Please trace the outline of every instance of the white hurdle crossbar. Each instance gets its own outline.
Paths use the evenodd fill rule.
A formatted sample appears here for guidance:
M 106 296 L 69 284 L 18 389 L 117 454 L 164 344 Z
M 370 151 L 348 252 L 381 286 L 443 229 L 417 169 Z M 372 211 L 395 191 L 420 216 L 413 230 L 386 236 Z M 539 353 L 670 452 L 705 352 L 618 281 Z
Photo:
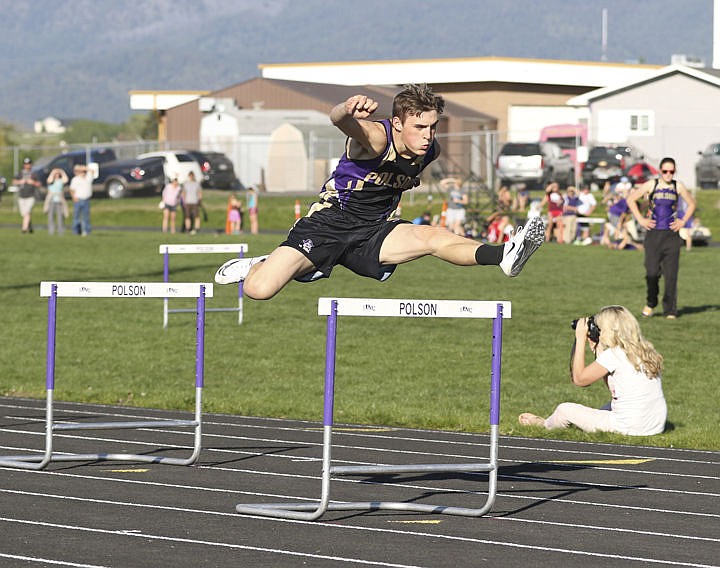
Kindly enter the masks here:
M 163 255 L 164 263 L 164 267 L 163 272 L 164 282 L 169 283 L 169 254 L 201 254 L 224 253 L 237 253 L 240 259 L 248 252 L 248 245 L 244 243 L 240 244 L 201 244 L 179 245 L 163 244 L 159 246 L 159 253 Z M 206 312 L 238 312 L 238 325 L 242 324 L 243 318 L 243 285 L 240 281 L 238 284 L 238 303 L 237 307 L 228 307 L 206 308 Z M 165 298 L 163 305 L 163 327 L 168 328 L 169 313 L 191 313 L 195 310 L 181 308 L 173 309 L 169 309 L 169 298 Z
M 40 470 L 55 461 L 92 461 L 105 460 L 132 461 L 178 465 L 190 465 L 198 459 L 201 448 L 202 422 L 202 392 L 204 384 L 204 327 L 205 299 L 213 296 L 213 283 L 170 283 L 90 282 L 40 282 L 40 297 L 48 297 L 46 377 L 46 403 L 45 448 L 43 455 L 0 456 L 0 467 L 9 467 Z M 195 415 L 193 420 L 170 420 L 164 419 L 123 422 L 69 422 L 55 423 L 53 415 L 53 396 L 55 384 L 55 363 L 57 304 L 57 297 L 98 298 L 197 298 L 196 305 Z M 104 453 L 84 454 L 53 453 L 53 432 L 72 430 L 126 429 L 130 428 L 194 428 L 194 446 L 192 454 L 186 459 L 157 455 Z
M 326 356 L 323 425 L 323 446 L 321 496 L 319 501 L 304 503 L 269 503 L 239 504 L 235 507 L 238 512 L 252 515 L 300 520 L 316 520 L 329 510 L 354 511 L 392 510 L 480 517 L 492 508 L 496 496 L 497 481 L 502 339 L 502 319 L 511 317 L 511 303 L 502 301 L 411 300 L 392 299 L 319 298 L 318 315 L 327 315 Z M 338 316 L 359 316 L 421 318 L 478 318 L 493 319 L 493 330 L 490 397 L 490 445 L 488 462 L 445 464 L 432 464 L 333 466 L 331 462 L 337 323 Z M 330 481 L 332 475 L 380 475 L 424 472 L 487 472 L 489 476 L 487 499 L 481 508 L 471 508 L 389 501 L 357 502 L 330 502 Z

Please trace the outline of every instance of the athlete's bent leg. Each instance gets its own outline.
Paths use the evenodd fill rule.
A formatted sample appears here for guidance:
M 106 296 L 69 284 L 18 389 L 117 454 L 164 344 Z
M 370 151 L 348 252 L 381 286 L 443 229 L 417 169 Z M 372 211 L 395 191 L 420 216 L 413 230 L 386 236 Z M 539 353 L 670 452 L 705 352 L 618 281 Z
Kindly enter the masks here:
M 385 264 L 401 264 L 428 255 L 432 255 L 453 264 L 464 266 L 477 265 L 475 254 L 480 244 L 474 240 L 457 235 L 445 228 L 424 225 L 400 224 L 389 233 L 383 242 L 380 252 L 380 263 Z
M 382 264 L 401 264 L 430 254 L 451 263 L 462 266 L 483 265 L 498 265 L 510 278 L 518 275 L 531 255 L 539 248 L 544 241 L 545 226 L 539 217 L 529 218 L 525 227 L 519 227 L 510 240 L 499 246 L 482 245 L 471 239 L 457 235 L 443 228 L 409 224 L 402 224 L 395 227 L 383 241 L 379 259 Z
M 280 246 L 273 251 L 263 262 L 259 262 L 253 265 L 244 281 L 243 288 L 243 293 L 252 299 L 261 300 L 270 299 L 275 295 L 287 284 L 295 278 L 314 270 L 312 262 L 300 252 L 290 247 Z

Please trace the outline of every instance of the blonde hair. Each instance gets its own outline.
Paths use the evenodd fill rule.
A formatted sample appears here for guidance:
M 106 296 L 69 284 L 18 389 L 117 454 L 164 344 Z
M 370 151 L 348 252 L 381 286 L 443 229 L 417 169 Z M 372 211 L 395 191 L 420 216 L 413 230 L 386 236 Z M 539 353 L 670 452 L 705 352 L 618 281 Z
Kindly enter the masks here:
M 606 348 L 618 347 L 624 351 L 630 362 L 636 370 L 645 374 L 652 379 L 660 376 L 663 366 L 663 357 L 655 349 L 652 343 L 646 340 L 642 335 L 638 321 L 626 307 L 616 305 L 603 307 L 595 317 L 595 321 L 600 330 L 600 344 Z

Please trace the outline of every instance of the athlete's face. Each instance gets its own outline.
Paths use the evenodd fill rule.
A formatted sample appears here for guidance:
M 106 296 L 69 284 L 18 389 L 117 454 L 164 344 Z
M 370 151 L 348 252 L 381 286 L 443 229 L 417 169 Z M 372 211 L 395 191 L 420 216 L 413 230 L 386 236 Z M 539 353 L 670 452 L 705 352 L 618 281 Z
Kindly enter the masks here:
M 402 148 L 398 148 L 401 154 L 411 154 L 417 156 L 421 156 L 426 154 L 432 144 L 435 137 L 438 121 L 438 115 L 437 111 L 433 110 L 424 112 L 419 115 L 408 115 L 402 122 L 399 117 L 393 117 L 393 127 L 397 134 L 396 141 L 398 137 L 401 144 Z
M 663 162 L 660 166 L 660 172 L 663 180 L 669 183 L 673 178 L 675 174 L 675 164 L 671 162 Z

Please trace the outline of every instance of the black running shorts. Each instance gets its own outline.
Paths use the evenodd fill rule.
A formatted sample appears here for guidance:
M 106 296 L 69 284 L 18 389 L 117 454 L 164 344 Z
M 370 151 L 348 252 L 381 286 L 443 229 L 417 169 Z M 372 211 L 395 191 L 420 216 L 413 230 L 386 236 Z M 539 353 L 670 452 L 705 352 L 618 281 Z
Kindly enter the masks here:
M 289 233 L 287 239 L 279 246 L 287 246 L 301 251 L 313 264 L 318 271 L 296 278 L 304 282 L 329 277 L 334 265 L 342 265 L 359 275 L 385 281 L 393 272 L 396 265 L 380 264 L 379 259 L 380 251 L 383 241 L 392 230 L 400 224 L 409 222 L 402 220 L 383 220 L 372 222 L 360 220 L 348 213 L 333 207 L 329 207 L 314 212 L 309 216 L 299 219 Z

